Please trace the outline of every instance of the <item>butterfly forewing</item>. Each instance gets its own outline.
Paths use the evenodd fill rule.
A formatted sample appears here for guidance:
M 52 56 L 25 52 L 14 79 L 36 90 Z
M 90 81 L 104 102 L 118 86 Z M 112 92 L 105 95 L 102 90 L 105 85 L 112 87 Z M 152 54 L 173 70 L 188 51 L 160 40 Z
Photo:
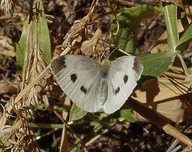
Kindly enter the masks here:
M 137 81 L 141 76 L 142 70 L 143 72 L 143 67 L 142 65 L 136 57 L 132 56 L 124 56 L 117 59 L 111 63 L 109 70 L 108 89 L 108 94 L 107 99 L 103 107 L 105 113 L 112 113 L 119 109 L 125 102 L 131 94 L 136 86 L 137 85 Z
M 98 92 L 100 85 L 101 81 L 100 74 L 101 70 L 101 66 L 99 63 L 92 59 L 84 56 L 78 55 L 64 55 L 66 56 L 61 56 L 54 60 L 51 65 L 51 69 L 54 75 L 57 82 L 60 86 L 61 88 L 70 98 L 78 107 L 86 111 L 93 112 L 95 112 L 99 110 L 103 104 L 103 102 L 105 102 L 100 99 L 99 90 Z

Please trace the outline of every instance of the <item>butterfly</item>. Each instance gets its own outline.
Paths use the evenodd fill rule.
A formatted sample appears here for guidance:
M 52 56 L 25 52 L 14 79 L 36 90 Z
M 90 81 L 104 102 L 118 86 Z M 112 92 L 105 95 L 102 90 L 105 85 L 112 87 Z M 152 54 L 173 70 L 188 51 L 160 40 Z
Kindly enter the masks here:
M 139 59 L 134 56 L 122 56 L 111 62 L 107 61 L 101 64 L 91 58 L 81 55 L 65 55 L 59 57 L 52 62 L 51 66 L 51 70 L 57 82 L 66 95 L 70 97 L 74 104 L 76 104 L 79 108 L 88 112 L 96 112 L 102 109 L 105 113 L 109 114 L 113 113 L 119 109 L 125 102 L 131 94 L 136 86 L 137 82 L 140 78 L 143 71 L 143 67 Z

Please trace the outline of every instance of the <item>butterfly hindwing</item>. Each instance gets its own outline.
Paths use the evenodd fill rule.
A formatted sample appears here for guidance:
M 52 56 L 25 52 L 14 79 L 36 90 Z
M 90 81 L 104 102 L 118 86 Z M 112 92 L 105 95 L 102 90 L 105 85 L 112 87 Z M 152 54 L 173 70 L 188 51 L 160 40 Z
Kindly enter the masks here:
M 99 92 L 99 88 L 101 80 L 100 75 L 101 66 L 99 63 L 92 59 L 84 56 L 78 55 L 64 55 L 66 56 L 61 56 L 52 62 L 51 67 L 52 72 L 61 88 L 72 101 L 80 108 L 86 111 L 93 112 L 94 112 L 98 111 L 101 107 L 104 101 L 103 102 L 100 98 Z
M 135 88 L 143 70 L 143 66 L 142 65 L 136 57 L 132 56 L 124 56 L 117 59 L 111 63 L 109 70 L 108 89 L 108 94 L 107 99 L 103 107 L 105 113 L 112 113 L 119 109 L 125 102 L 131 94 L 132 93 L 134 88 Z

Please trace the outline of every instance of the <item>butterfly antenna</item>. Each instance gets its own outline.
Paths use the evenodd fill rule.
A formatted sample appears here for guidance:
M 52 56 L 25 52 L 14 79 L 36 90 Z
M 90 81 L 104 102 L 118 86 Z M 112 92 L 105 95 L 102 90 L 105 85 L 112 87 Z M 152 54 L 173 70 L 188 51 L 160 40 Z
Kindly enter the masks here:
M 111 55 L 117 50 L 129 56 L 129 54 L 121 49 L 119 48 L 122 44 L 123 43 L 127 40 L 125 40 L 123 41 L 117 46 L 113 49 L 107 57 L 106 60 L 108 60 Z
M 111 55 L 118 49 L 118 45 L 115 49 L 113 49 L 107 57 L 106 60 L 108 60 Z

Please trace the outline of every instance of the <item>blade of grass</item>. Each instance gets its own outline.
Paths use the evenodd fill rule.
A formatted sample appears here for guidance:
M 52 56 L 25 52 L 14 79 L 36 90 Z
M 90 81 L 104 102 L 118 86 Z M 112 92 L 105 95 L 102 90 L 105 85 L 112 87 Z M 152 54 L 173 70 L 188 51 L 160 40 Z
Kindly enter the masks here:
M 191 24 L 185 32 L 180 39 L 176 48 L 178 50 L 182 50 L 186 47 L 185 46 L 189 44 L 189 43 L 192 39 L 192 26 Z
M 176 6 L 173 4 L 170 4 L 166 5 L 163 9 L 163 10 L 165 17 L 165 21 L 167 30 L 168 38 L 167 37 L 168 45 L 168 51 L 176 53 L 176 47 L 178 43 L 179 39 L 179 36 L 177 26 L 177 6 Z

